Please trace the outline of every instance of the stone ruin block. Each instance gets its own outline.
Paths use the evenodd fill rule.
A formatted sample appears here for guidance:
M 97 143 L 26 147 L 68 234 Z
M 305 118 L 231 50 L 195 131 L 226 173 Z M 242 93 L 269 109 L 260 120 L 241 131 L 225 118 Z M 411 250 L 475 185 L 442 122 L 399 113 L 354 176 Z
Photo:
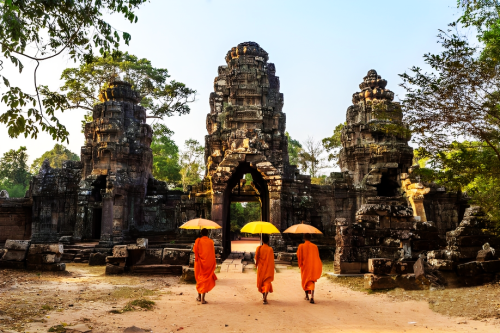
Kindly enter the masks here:
M 187 249 L 164 248 L 163 250 L 163 254 L 161 263 L 163 264 L 178 265 L 189 265 L 191 250 Z
M 113 247 L 113 250 L 112 257 L 121 257 L 125 258 L 129 256 L 128 250 L 127 249 L 127 245 L 117 245 Z
M 72 236 L 61 236 L 59 239 L 59 243 L 66 244 L 66 245 L 70 245 L 74 244 L 74 241 Z
M 192 268 L 184 266 L 182 269 L 182 271 L 181 280 L 185 282 L 192 283 L 196 283 L 195 275 L 194 272 L 194 268 Z
M 481 262 L 495 260 L 496 258 L 494 254 L 491 249 L 486 249 L 488 250 L 482 250 L 478 251 L 477 258 L 476 256 L 476 261 Z
M 7 250 L 18 251 L 26 251 L 29 249 L 30 245 L 31 242 L 28 240 L 7 240 L 4 246 L 4 248 Z
M 144 265 L 149 265 L 162 264 L 163 253 L 163 249 L 159 248 L 161 249 L 146 249 L 144 253 L 144 259 L 137 264 Z
M 106 266 L 105 273 L 106 275 L 115 274 L 121 274 L 125 272 L 126 260 L 127 262 L 127 257 L 119 257 L 110 256 L 106 257 Z
M 7 250 L 5 254 L 3 255 L 2 260 L 5 261 L 16 261 L 20 262 L 25 260 L 26 258 L 26 251 L 19 251 L 11 250 Z
M 395 279 L 396 284 L 399 288 L 403 288 L 405 290 L 419 290 L 424 289 L 424 287 L 421 282 L 420 282 L 416 279 L 415 274 L 401 274 L 403 275 L 398 275 Z
M 500 260 L 492 260 L 490 261 L 480 262 L 482 268 L 484 272 L 489 273 L 499 273 L 500 271 Z
M 52 244 L 32 244 L 29 249 L 29 254 L 62 254 L 64 253 L 64 249 L 63 244 L 58 243 L 54 243 Z
M 106 265 L 106 257 L 107 257 L 105 253 L 97 252 L 95 253 L 91 253 L 89 259 L 89 266 L 102 266 Z
M 65 264 L 60 262 L 62 255 L 64 251 L 63 244 L 57 243 L 51 244 L 33 244 L 30 246 L 27 258 L 27 269 L 30 270 L 53 271 L 64 271 L 66 267 Z
M 391 259 L 383 258 L 370 258 L 372 259 L 368 259 L 368 271 L 373 274 L 376 275 L 388 275 L 391 273 L 393 265 L 393 261 Z
M 428 259 L 427 263 L 435 269 L 442 271 L 453 271 L 456 267 L 456 262 L 451 260 L 441 259 Z
M 148 239 L 144 238 L 138 238 L 136 241 L 137 248 L 138 247 L 142 249 L 147 249 L 148 247 Z
M 411 273 L 413 273 L 413 268 L 412 264 L 408 262 L 396 261 L 393 265 L 393 271 L 390 273 L 393 273 L 399 275 Z
M 381 276 L 373 274 L 365 274 L 364 277 L 364 288 L 367 289 L 375 290 L 380 289 L 392 289 L 397 287 L 397 285 L 395 281 L 391 276 L 385 275 Z
M 457 275 L 460 276 L 473 277 L 482 274 L 484 271 L 480 262 L 476 262 L 475 261 L 466 263 L 457 266 Z

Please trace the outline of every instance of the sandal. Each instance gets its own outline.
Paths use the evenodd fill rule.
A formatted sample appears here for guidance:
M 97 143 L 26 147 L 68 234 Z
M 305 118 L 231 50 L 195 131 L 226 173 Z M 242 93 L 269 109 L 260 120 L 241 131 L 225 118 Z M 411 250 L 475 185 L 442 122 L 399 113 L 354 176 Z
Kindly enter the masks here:
M 311 304 L 315 304 L 313 297 L 312 299 L 311 297 L 310 302 Z

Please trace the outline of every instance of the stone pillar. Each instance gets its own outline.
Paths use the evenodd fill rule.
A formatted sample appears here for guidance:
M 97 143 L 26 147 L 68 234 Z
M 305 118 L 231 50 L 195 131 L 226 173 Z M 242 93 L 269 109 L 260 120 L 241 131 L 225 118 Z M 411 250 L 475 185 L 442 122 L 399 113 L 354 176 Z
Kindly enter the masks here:
M 100 240 L 99 245 L 103 247 L 111 247 L 114 245 L 113 238 L 113 198 L 111 193 L 104 193 L 102 196 L 102 213 L 101 232 L 101 236 Z

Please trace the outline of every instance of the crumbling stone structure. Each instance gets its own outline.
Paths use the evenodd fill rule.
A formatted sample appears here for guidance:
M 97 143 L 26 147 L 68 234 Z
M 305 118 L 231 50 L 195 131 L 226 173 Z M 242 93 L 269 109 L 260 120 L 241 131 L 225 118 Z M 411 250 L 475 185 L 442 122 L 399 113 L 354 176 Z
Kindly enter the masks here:
M 466 205 L 459 193 L 451 193 L 427 186 L 429 193 L 415 193 L 412 199 L 421 209 L 416 213 L 402 195 L 402 181 L 409 191 L 423 187 L 409 174 L 413 154 L 399 104 L 393 101 L 394 94 L 386 88 L 387 83 L 373 70 L 369 71 L 346 114 L 346 124 L 342 132 L 341 172 L 330 174 L 329 185 L 312 185 L 310 176 L 300 174 L 296 166 L 289 164 L 284 100 L 275 66 L 264 49 L 254 42 L 244 42 L 230 49 L 225 58 L 226 65 L 219 67 L 209 101 L 210 111 L 206 118 L 207 134 L 205 141 L 206 174 L 202 182 L 191 187 L 187 194 L 168 190 L 165 184 L 152 178 L 151 128 L 146 122 L 146 111 L 138 104 L 140 97 L 127 82 L 115 81 L 101 95 L 102 102 L 94 107 L 92 121 L 85 125 L 85 145 L 81 148 L 81 162 L 64 162 L 62 169 L 53 169 L 46 162 L 32 181 L 27 198 L 17 201 L 23 208 L 25 225 L 32 218 L 32 244 L 96 240 L 100 242 L 95 251 L 62 254 L 62 260 L 89 260 L 92 252 L 109 253 L 114 245 L 135 243 L 136 238 L 147 237 L 150 243 L 149 259 L 141 262 L 158 262 L 157 249 L 168 248 L 166 240 L 192 242 L 192 236 L 178 229 L 181 223 L 199 216 L 216 221 L 223 228 L 213 233 L 221 257 L 230 254 L 230 202 L 260 202 L 262 220 L 269 221 L 281 230 L 303 221 L 313 225 L 323 232 L 323 236 L 316 239 L 322 255 L 335 256 L 336 271 L 366 271 L 368 259 L 383 256 L 393 259 L 412 260 L 422 251 L 444 247 L 445 232 L 457 227 Z M 273 237 L 272 244 L 278 251 L 294 250 L 301 237 L 286 234 Z M 13 199 L 0 199 L 0 227 L 15 205 Z M 111 270 L 122 270 L 124 260 L 108 256 Z M 243 176 L 250 173 L 254 181 L 247 183 Z M 423 212 L 430 222 L 418 221 Z M 126 251 L 136 251 L 130 245 Z

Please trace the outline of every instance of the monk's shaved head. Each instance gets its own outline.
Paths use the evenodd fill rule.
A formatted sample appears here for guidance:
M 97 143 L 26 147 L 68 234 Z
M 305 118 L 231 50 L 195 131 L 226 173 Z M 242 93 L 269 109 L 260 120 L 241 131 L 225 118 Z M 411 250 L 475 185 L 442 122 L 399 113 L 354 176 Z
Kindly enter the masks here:
M 311 239 L 311 234 L 307 233 L 303 235 L 304 239 L 305 240 L 306 240 L 310 241 Z
M 267 234 L 263 234 L 262 237 L 262 241 L 264 244 L 268 244 L 269 242 L 269 235 Z
M 204 228 L 201 230 L 201 235 L 204 236 L 208 236 L 208 229 Z

